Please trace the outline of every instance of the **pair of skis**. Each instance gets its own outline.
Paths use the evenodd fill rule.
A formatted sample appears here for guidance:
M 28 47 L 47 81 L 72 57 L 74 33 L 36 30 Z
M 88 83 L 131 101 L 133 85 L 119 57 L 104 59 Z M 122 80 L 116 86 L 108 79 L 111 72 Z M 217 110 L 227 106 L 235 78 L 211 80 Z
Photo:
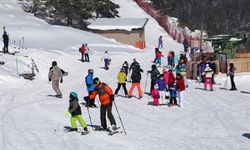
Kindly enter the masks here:
M 123 133 L 123 131 L 119 131 L 120 127 L 118 127 L 114 130 L 112 130 L 108 128 L 106 130 L 102 130 L 100 126 L 96 126 L 98 127 L 94 127 L 93 130 L 96 131 L 107 132 L 109 136 L 110 135 L 111 136 L 118 133 Z M 87 132 L 83 130 L 71 131 L 73 129 L 70 127 L 64 127 L 64 130 L 63 131 L 67 133 L 74 132 L 80 133 L 81 135 L 85 135 L 89 134 L 89 131 L 87 131 Z

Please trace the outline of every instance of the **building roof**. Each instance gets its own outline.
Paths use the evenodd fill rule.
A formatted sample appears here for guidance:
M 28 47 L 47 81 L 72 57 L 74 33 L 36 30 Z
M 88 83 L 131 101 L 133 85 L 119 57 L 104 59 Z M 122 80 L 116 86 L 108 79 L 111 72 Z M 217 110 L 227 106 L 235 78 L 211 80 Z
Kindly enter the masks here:
M 131 31 L 133 29 L 137 29 L 144 28 L 148 21 L 148 18 L 98 18 L 89 25 L 88 26 L 89 29 L 98 30 L 124 30 Z

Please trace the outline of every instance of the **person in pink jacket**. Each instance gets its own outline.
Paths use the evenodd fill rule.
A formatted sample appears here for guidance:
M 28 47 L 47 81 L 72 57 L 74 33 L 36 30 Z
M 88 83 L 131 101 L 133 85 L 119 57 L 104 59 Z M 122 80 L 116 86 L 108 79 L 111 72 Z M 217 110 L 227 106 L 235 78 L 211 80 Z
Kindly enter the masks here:
M 159 104 L 159 100 L 160 96 L 157 85 L 155 85 L 151 93 L 151 97 L 153 98 L 153 102 L 154 106 L 158 106 Z

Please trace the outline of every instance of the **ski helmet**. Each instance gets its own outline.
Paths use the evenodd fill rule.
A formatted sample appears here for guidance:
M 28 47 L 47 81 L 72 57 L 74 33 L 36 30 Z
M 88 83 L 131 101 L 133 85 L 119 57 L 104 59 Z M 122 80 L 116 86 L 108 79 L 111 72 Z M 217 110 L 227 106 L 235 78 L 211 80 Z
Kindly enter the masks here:
M 75 92 L 70 92 L 70 98 L 77 98 L 77 93 Z
M 100 82 L 99 77 L 98 79 L 97 77 L 93 79 L 93 83 L 94 85 L 98 85 Z

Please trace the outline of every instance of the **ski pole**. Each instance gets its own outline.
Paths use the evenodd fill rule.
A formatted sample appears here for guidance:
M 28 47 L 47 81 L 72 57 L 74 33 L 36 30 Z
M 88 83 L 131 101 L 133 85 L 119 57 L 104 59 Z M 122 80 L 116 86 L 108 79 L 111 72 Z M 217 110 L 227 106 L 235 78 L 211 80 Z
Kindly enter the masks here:
M 148 74 L 147 72 L 146 83 L 145 81 L 144 91 L 146 92 L 147 85 L 148 79 Z
M 126 135 L 127 134 L 124 126 L 121 118 L 117 107 L 115 102 L 114 100 L 114 105 L 116 109 L 119 119 L 123 128 L 124 134 Z
M 92 120 L 90 115 L 89 106 L 89 101 L 87 105 L 87 110 L 90 122 L 92 130 L 93 130 L 93 125 Z

